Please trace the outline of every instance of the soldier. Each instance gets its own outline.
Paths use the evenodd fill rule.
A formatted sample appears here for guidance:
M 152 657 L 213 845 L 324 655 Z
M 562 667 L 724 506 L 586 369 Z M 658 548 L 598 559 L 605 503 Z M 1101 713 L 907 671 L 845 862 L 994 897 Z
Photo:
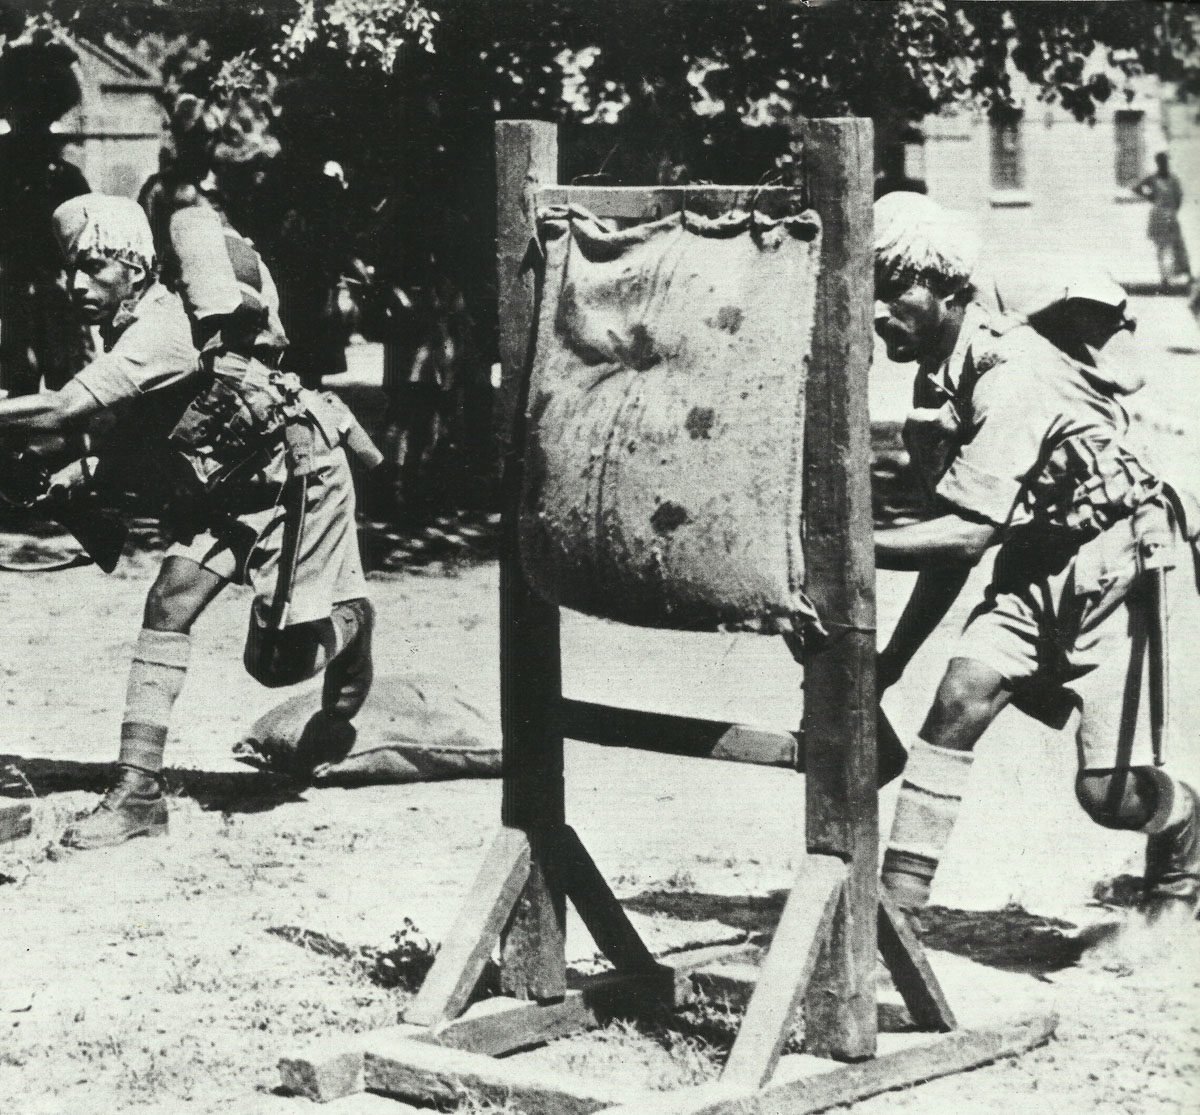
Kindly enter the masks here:
M 198 235 L 180 234 L 181 251 L 206 258 L 209 266 L 193 271 L 188 303 L 155 280 L 151 231 L 142 209 L 127 199 L 88 194 L 63 204 L 54 213 L 55 232 L 72 272 L 72 296 L 84 319 L 99 327 L 107 350 L 60 390 L 0 403 L 0 428 L 9 433 L 69 429 L 100 413 L 117 416 L 94 469 L 74 469 L 70 481 L 94 471 L 94 482 L 118 489 L 132 484 L 144 495 L 153 481 L 174 541 L 149 592 L 129 678 L 115 785 L 94 810 L 63 834 L 64 845 L 92 849 L 167 831 L 168 816 L 160 779 L 170 714 L 187 672 L 193 623 L 229 582 L 249 583 L 255 591 L 244 660 L 248 672 L 266 686 L 292 685 L 325 669 L 322 708 L 311 739 L 338 744 L 371 687 L 373 610 L 367 598 L 357 543 L 354 490 L 344 443 L 360 433 L 344 409 L 272 371 L 259 357 L 271 358 L 274 314 L 264 276 L 254 277 L 256 256 L 238 253 L 202 218 Z
M 1143 908 L 1152 918 L 1169 909 L 1194 909 L 1200 889 L 1200 828 L 1195 791 L 1158 765 L 1133 754 L 1143 657 L 1148 650 L 1152 675 L 1164 668 L 1163 580 L 1172 564 L 1191 565 L 1179 544 L 1181 532 L 1198 533 L 1176 493 L 1134 455 L 1127 416 L 1117 397 L 1120 377 L 1106 374 L 1098 342 L 1123 326 L 1123 301 L 1072 358 L 1023 322 L 990 314 L 975 301 L 969 253 L 924 197 L 907 202 L 893 194 L 879 224 L 876 251 L 876 327 L 892 361 L 917 361 L 914 418 L 905 429 L 915 466 L 931 492 L 938 513 L 930 521 L 877 532 L 876 555 L 880 568 L 917 570 L 917 585 L 878 664 L 880 691 L 897 682 L 912 655 L 945 615 L 972 567 L 990 547 L 998 546 L 992 582 L 967 622 L 908 761 L 883 870 L 883 885 L 906 910 L 923 906 L 960 804 L 977 740 L 1008 703 L 1060 729 L 1078 712 L 1078 802 L 1098 824 L 1148 834 Z M 1151 677 L 1151 720 L 1161 719 L 1164 693 Z M 1195 594 L 1190 568 L 1180 569 L 1178 590 Z M 1094 323 L 1106 307 L 1092 303 L 1082 320 Z

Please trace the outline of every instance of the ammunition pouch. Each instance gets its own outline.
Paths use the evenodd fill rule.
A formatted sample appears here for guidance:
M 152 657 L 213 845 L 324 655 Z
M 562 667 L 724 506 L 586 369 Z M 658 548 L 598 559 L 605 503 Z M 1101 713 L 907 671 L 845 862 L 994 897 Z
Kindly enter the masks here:
M 193 399 L 169 435 L 168 442 L 185 463 L 200 492 L 212 496 L 235 476 L 245 476 L 269 462 L 283 439 L 289 399 L 285 377 L 255 359 L 224 352 L 209 362 L 209 384 Z
M 269 462 L 281 446 L 285 447 L 289 476 L 306 475 L 314 471 L 318 430 L 329 448 L 342 444 L 367 467 L 372 467 L 383 458 L 353 415 L 336 396 L 306 391 L 295 375 L 274 370 L 255 358 L 224 351 L 209 361 L 210 381 L 194 399 L 169 435 L 168 442 L 185 463 L 201 494 L 218 494 L 234 478 L 244 481 Z
M 1151 528 L 1149 513 L 1141 508 L 1162 508 L 1163 485 L 1160 480 L 1144 468 L 1138 459 L 1114 439 L 1093 432 L 1065 438 L 1054 447 L 1028 488 L 1027 500 L 1034 522 L 1054 532 L 1065 532 L 1083 542 L 1095 537 L 1116 523 L 1135 515 L 1146 518 L 1147 531 Z

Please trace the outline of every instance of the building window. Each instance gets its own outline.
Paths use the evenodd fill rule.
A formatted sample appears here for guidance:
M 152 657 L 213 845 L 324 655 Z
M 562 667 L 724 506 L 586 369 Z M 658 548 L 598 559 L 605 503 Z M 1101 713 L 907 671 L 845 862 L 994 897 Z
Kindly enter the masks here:
M 1115 179 L 1118 187 L 1131 187 L 1141 179 L 1145 160 L 1144 114 L 1140 111 L 1120 110 L 1115 113 L 1114 121 L 1115 137 Z
M 1008 119 L 991 122 L 991 189 L 998 191 L 1022 191 L 1025 185 L 1025 172 L 1022 127 L 1022 118 L 1018 115 Z

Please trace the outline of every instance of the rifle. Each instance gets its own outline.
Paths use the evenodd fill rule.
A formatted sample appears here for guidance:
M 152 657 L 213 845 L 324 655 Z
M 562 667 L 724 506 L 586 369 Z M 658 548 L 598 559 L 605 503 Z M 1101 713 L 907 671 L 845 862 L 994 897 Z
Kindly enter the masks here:
M 114 509 L 102 504 L 96 494 L 85 487 L 66 489 L 51 486 L 49 469 L 43 458 L 35 451 L 0 449 L 0 503 L 55 523 L 73 536 L 85 552 L 64 562 L 21 566 L 0 562 L 0 572 L 48 572 L 74 568 L 93 563 L 106 573 L 111 573 L 119 561 L 128 533 L 127 528 Z

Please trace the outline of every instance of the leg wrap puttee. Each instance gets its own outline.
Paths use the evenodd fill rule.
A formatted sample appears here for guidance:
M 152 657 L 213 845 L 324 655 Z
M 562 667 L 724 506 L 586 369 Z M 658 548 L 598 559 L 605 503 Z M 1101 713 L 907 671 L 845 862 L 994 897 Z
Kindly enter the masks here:
M 130 671 L 125 710 L 121 730 L 120 763 L 156 775 L 161 772 L 166 739 L 171 712 L 184 684 L 190 656 L 191 637 L 187 634 L 143 629 L 139 634 Z
M 909 753 L 888 847 L 884 857 L 882 879 L 884 885 L 900 905 L 912 908 L 925 904 L 943 852 L 953 830 L 973 760 L 972 752 L 939 747 L 918 739 Z

